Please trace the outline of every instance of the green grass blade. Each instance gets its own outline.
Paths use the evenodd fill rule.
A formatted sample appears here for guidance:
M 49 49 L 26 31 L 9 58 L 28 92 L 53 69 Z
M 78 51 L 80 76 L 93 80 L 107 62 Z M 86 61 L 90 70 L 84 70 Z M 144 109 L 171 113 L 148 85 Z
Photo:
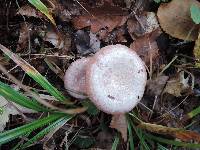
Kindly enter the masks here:
M 114 142 L 113 142 L 111 150 L 117 150 L 117 147 L 119 143 L 119 136 L 117 135 L 116 134 L 115 138 Z
M 9 86 L 5 84 L 0 81 L 0 95 L 7 99 L 8 100 L 16 103 L 24 107 L 32 109 L 38 111 L 48 111 L 50 110 L 45 107 L 39 104 L 36 100 L 32 100 L 27 97 L 19 92 L 20 91 L 15 91 L 14 89 Z
M 171 140 L 163 138 L 156 136 L 150 134 L 144 133 L 146 138 L 151 139 L 158 142 L 172 145 L 177 146 L 183 147 L 194 148 L 200 148 L 200 144 L 188 143 L 183 142 L 179 141 Z
M 52 15 L 49 11 L 47 7 L 39 0 L 28 0 L 29 2 L 30 3 L 35 7 L 42 13 L 47 16 L 48 19 L 55 25 L 56 25 L 55 21 L 52 16 Z
M 40 74 L 37 70 L 24 60 L 20 57 L 2 45 L 0 43 L 0 48 L 2 51 L 4 53 L 10 58 L 18 65 L 32 78 L 40 85 L 45 89 L 53 96 L 58 100 L 61 101 L 65 102 L 67 105 L 67 103 L 71 103 L 65 96 L 52 85 L 49 83 L 47 79 Z
M 200 106 L 196 108 L 187 114 L 189 117 L 190 118 L 192 118 L 200 113 Z
M 145 140 L 145 137 L 141 129 L 136 128 L 136 127 L 131 120 L 129 121 L 131 126 L 135 131 L 135 132 L 139 139 L 141 144 L 145 149 L 146 150 L 150 150 L 150 149 Z
M 0 133 L 0 145 L 8 142 L 19 137 L 31 132 L 36 129 L 44 126 L 64 116 L 62 115 L 64 114 L 55 114 L 51 115 L 45 118 L 40 119 L 28 124 L 22 126 L 17 128 L 13 129 Z
M 132 130 L 129 118 L 127 116 L 128 120 L 127 118 L 128 130 L 128 132 L 129 138 L 128 138 L 130 146 L 130 150 L 134 150 L 133 136 L 132 132 L 133 134 Z
M 28 147 L 32 144 L 36 142 L 37 142 L 47 134 L 51 131 L 55 129 L 59 126 L 62 126 L 63 125 L 73 117 L 71 116 L 69 116 L 65 115 L 67 116 L 63 117 L 56 121 L 51 124 L 47 127 L 41 131 L 39 133 L 29 140 L 24 144 L 23 144 L 21 148 L 20 146 L 20 149 L 24 149 Z
M 158 143 L 157 142 L 158 147 L 157 145 L 157 150 L 169 150 L 169 149 L 165 147 Z

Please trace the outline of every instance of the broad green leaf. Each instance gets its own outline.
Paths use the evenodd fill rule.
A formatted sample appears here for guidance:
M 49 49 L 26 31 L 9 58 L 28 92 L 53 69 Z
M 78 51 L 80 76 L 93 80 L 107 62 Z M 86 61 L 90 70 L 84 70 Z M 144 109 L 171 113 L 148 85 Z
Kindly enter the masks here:
M 18 91 L 15 91 L 14 89 L 7 85 L 1 82 L 0 83 L 0 95 L 4 97 L 6 99 L 16 103 L 24 107 L 32 109 L 38 111 L 47 111 L 47 112 L 50 110 L 45 107 L 39 104 L 36 100 L 32 100 L 22 94 Z
M 0 145 L 8 142 L 19 137 L 31 132 L 36 129 L 44 126 L 64 116 L 63 114 L 52 114 L 45 118 L 40 119 L 33 122 L 14 129 L 13 129 L 0 133 Z
M 40 12 L 47 16 L 47 17 L 56 27 L 56 24 L 54 19 L 52 15 L 49 11 L 47 7 L 39 0 L 28 0 L 31 4 L 37 8 Z
M 59 91 L 52 85 L 49 83 L 47 79 L 40 74 L 37 70 L 24 60 L 20 57 L 2 45 L 0 43 L 0 49 L 18 65 L 32 78 L 40 85 L 45 89 L 53 96 L 58 100 L 63 102 L 67 104 L 71 104 L 71 102 Z
M 57 128 L 58 127 L 63 125 L 73 117 L 71 116 L 67 116 L 67 115 L 54 122 L 47 127 L 41 131 L 36 135 L 32 138 L 30 139 L 24 144 L 20 147 L 20 149 L 24 149 L 28 147 L 32 144 L 34 144 L 34 142 L 37 142 L 47 134 L 51 131 Z
M 200 24 L 200 7 L 196 6 L 198 5 L 192 4 L 190 8 L 191 17 L 195 23 L 196 24 Z

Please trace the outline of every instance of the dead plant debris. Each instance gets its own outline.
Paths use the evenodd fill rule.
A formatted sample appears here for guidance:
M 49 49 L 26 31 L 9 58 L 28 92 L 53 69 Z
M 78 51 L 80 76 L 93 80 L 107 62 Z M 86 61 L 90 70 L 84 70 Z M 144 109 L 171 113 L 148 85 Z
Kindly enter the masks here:
M 160 0 L 144 1 L 128 0 L 68 0 L 64 1 L 54 0 L 46 0 L 42 1 L 48 8 L 49 13 L 53 15 L 56 25 L 52 25 L 47 19 L 47 17 L 36 8 L 26 1 L 18 0 L 17 2 L 13 1 L 6 1 L 0 5 L 0 43 L 1 47 L 0 56 L 0 83 L 8 85 L 28 98 L 39 98 L 39 101 L 53 109 L 60 110 L 74 115 L 71 119 L 58 125 L 31 146 L 36 150 L 40 142 L 43 149 L 111 149 L 116 146 L 119 149 L 129 149 L 133 144 L 137 150 L 149 146 L 149 149 L 159 149 L 158 143 L 167 148 L 173 148 L 172 143 L 167 143 L 163 144 L 158 142 L 152 143 L 155 138 L 164 138 L 184 142 L 191 145 L 200 143 L 199 107 L 200 103 L 199 99 L 200 93 L 199 67 L 200 61 L 200 36 L 199 31 L 200 25 L 194 19 L 198 20 L 198 15 L 194 16 L 198 11 L 200 4 L 199 0 L 174 0 L 168 1 Z M 91 57 L 103 47 L 109 45 L 115 45 L 120 44 L 127 46 L 137 53 L 144 62 L 148 73 L 148 79 L 144 96 L 135 109 L 126 114 L 119 114 L 112 116 L 99 111 L 91 101 L 87 100 L 82 100 L 73 97 L 68 94 L 64 87 L 63 81 L 64 73 L 73 61 L 85 57 Z M 52 112 L 39 112 L 27 109 L 16 104 L 8 99 L 9 96 L 4 98 L 0 93 L 0 137 L 3 132 L 30 122 L 51 116 Z M 44 129 L 52 124 L 48 122 L 48 125 L 32 132 L 27 137 L 12 141 L 14 144 L 1 144 L 0 138 L 0 149 L 11 149 L 16 145 L 20 143 L 24 143 L 32 137 Z M 38 82 L 38 75 L 39 73 L 44 77 L 43 81 L 48 80 L 55 88 L 53 92 L 43 88 L 49 84 Z M 195 5 L 195 9 L 191 16 L 191 6 Z M 155 137 L 148 141 L 148 134 Z M 19 88 L 18 82 L 24 88 Z M 58 99 L 65 99 L 62 103 Z M 134 138 L 132 142 L 130 138 Z

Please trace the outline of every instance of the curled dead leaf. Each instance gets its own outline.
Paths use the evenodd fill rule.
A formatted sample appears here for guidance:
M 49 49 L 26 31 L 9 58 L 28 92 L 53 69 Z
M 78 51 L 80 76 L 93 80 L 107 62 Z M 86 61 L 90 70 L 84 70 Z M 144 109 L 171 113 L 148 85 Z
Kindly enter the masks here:
M 194 0 L 172 0 L 171 2 L 164 4 L 160 5 L 157 14 L 159 21 L 160 24 L 163 30 L 167 33 L 173 37 L 185 40 L 188 40 L 193 41 L 197 39 L 198 33 L 199 25 L 196 25 L 192 20 L 190 14 L 190 7 L 193 3 L 194 4 L 200 7 L 200 3 L 198 1 Z
M 184 76 L 184 71 L 182 71 L 178 73 L 177 76 L 172 78 L 168 81 L 164 90 L 163 93 L 168 93 L 177 97 L 182 96 L 182 92 L 183 93 L 191 91 L 191 86 L 189 84 L 189 77 L 190 77 L 189 75 L 186 79 Z
M 136 38 L 144 35 L 150 33 L 158 28 L 159 28 L 158 22 L 156 17 L 155 13 L 151 12 L 145 12 L 140 16 L 135 16 L 135 18 L 131 18 L 127 21 L 127 25 L 128 31 L 132 38 L 132 39 L 136 39 Z
M 160 125 L 155 124 L 147 123 L 142 122 L 138 127 L 146 130 L 152 132 L 160 134 L 169 135 L 174 136 L 172 137 L 177 138 L 183 141 L 187 141 L 188 142 L 192 140 L 198 142 L 200 142 L 200 134 L 196 132 L 188 130 L 187 130 L 180 128 L 176 128 L 168 127 Z

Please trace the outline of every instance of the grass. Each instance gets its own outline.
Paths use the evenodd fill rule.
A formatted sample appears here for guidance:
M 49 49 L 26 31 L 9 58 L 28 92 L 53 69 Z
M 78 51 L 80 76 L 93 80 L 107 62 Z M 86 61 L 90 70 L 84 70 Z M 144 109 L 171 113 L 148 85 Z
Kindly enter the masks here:
M 56 26 L 55 20 L 54 19 L 48 8 L 45 6 L 47 5 L 45 5 L 39 0 L 28 0 L 29 4 L 30 3 L 42 13 L 52 22 L 52 24 Z
M 0 133 L 0 145 L 1 145 L 30 133 L 37 129 L 46 127 L 43 129 L 33 137 L 27 141 L 23 144 L 19 146 L 21 150 L 22 149 L 29 146 L 37 141 L 56 128 L 61 124 L 65 123 L 74 117 L 76 113 L 83 112 L 87 109 L 84 107 L 80 108 L 76 108 L 76 106 L 71 103 L 66 97 L 51 84 L 34 68 L 29 64 L 21 58 L 2 45 L 0 45 L 0 49 L 11 59 L 17 64 L 33 79 L 53 96 L 64 105 L 69 108 L 67 109 L 63 110 L 59 108 L 54 107 L 40 98 L 39 95 L 30 89 L 28 89 L 19 83 L 19 87 L 20 86 L 26 91 L 30 93 L 30 97 L 25 96 L 24 94 L 19 91 L 15 90 L 8 85 L 0 81 L 0 95 L 10 101 L 18 104 L 24 107 L 40 112 L 47 112 L 49 115 L 46 117 L 39 119 L 28 124 L 23 125 L 23 126 Z M 3 67 L 0 65 L 1 71 L 5 73 L 13 82 L 17 84 L 19 82 L 12 76 L 7 74 Z
M 32 93 L 32 97 L 27 97 L 21 92 L 15 90 L 8 85 L 0 81 L 0 95 L 4 97 L 8 100 L 30 109 L 40 112 L 46 112 L 50 115 L 19 127 L 0 133 L 0 145 L 6 143 L 15 139 L 26 135 L 30 136 L 33 131 L 37 129 L 42 128 L 35 136 L 29 138 L 29 140 L 24 142 L 24 143 L 16 146 L 15 148 L 23 149 L 28 147 L 35 143 L 41 139 L 46 135 L 67 122 L 73 118 L 78 113 L 86 111 L 91 115 L 95 117 L 99 112 L 94 105 L 87 101 L 82 102 L 84 110 L 82 111 L 77 111 L 76 106 L 72 103 L 59 91 L 51 84 L 36 70 L 31 65 L 26 62 L 21 58 L 6 48 L 4 46 L 0 45 L 1 50 L 16 63 L 33 79 L 47 91 L 53 96 L 63 105 L 67 105 L 68 109 L 73 108 L 69 115 L 68 110 L 64 111 L 59 109 L 53 109 L 44 103 L 39 103 L 44 100 L 38 100 L 38 94 L 33 92 L 32 90 L 28 91 Z M 135 143 L 139 142 L 137 146 L 139 145 L 140 149 L 151 150 L 153 145 L 157 144 L 162 143 L 170 145 L 186 147 L 193 148 L 200 148 L 200 144 L 188 143 L 177 141 L 172 140 L 152 135 L 154 134 L 147 133 L 143 130 L 134 125 L 142 122 L 134 113 L 130 113 L 127 115 L 128 131 L 128 140 L 130 149 L 133 150 L 135 149 Z M 119 145 L 120 141 L 119 135 L 116 135 L 112 147 L 113 150 L 117 149 L 118 145 Z M 193 116 L 198 114 L 199 107 L 193 111 Z M 164 147 L 160 144 L 158 149 L 164 149 Z M 5 70 L 0 66 L 1 71 L 5 72 Z M 8 76 L 15 81 L 14 77 Z M 81 143 L 84 144 L 84 142 Z

